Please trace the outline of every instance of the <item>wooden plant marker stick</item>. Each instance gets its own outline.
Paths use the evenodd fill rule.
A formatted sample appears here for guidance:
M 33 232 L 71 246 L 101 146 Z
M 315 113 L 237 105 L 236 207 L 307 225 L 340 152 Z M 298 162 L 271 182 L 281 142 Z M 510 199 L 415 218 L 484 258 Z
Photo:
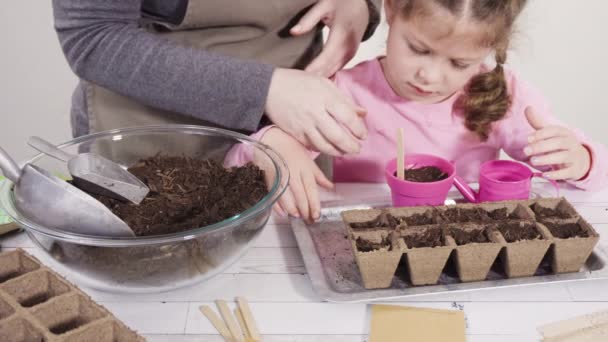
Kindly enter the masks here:
M 405 168 L 404 161 L 405 157 L 404 156 L 404 133 L 403 128 L 399 128 L 397 133 L 397 175 L 398 179 L 403 180 L 404 180 L 404 172 Z
M 252 340 L 250 339 L 250 335 L 249 333 L 245 322 L 241 311 L 237 306 L 234 310 L 234 315 L 236 318 L 242 330 L 245 337 L 246 342 Z
M 227 327 L 224 323 L 210 307 L 206 305 L 199 306 L 199 309 L 207 318 L 226 341 L 234 341 L 231 334 Z
M 247 301 L 244 297 L 237 297 L 236 299 L 242 314 L 250 336 L 255 341 L 261 341 L 261 336 L 255 322 L 254 318 Z
M 234 340 L 238 342 L 244 342 L 243 334 L 225 300 L 215 300 L 216 304 L 219 310 L 222 317 L 226 323 L 231 334 Z

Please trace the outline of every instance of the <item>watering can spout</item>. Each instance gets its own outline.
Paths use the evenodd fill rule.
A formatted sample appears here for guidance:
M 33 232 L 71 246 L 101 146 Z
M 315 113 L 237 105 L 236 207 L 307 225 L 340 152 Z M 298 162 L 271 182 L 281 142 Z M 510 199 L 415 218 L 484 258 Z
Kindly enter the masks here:
M 478 203 L 479 201 L 479 194 L 472 189 L 463 179 L 455 175 L 454 180 L 454 185 L 464 197 L 465 199 L 471 203 Z

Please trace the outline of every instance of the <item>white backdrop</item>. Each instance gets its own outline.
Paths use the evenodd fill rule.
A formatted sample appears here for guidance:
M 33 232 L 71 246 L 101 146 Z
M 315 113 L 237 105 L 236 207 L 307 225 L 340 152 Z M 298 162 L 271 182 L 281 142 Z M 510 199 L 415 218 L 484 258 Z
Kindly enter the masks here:
M 563 0 L 532 0 L 521 21 L 509 62 L 523 75 L 543 90 L 550 101 L 555 113 L 562 121 L 580 128 L 597 141 L 608 144 L 608 135 L 605 131 L 608 113 L 604 101 L 608 78 L 608 47 L 605 35 L 608 30 L 608 1 L 602 0 L 567 1 Z M 58 143 L 71 139 L 69 116 L 70 96 L 76 80 L 64 60 L 53 28 L 51 1 L 13 1 L 0 7 L 0 141 L 0 145 L 20 161 L 35 153 L 25 143 L 28 135 L 39 135 Z M 387 27 L 381 25 L 372 39 L 364 44 L 351 64 L 382 54 Z

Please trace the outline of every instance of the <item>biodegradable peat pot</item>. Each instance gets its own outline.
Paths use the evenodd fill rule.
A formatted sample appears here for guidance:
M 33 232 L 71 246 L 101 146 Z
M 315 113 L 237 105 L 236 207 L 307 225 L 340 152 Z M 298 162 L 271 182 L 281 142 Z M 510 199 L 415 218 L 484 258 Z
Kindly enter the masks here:
M 79 289 L 45 266 L 21 249 L 0 254 L 0 341 L 106 341 L 139 342 L 145 340 L 115 318 L 109 311 L 96 303 Z
M 460 280 L 464 282 L 477 281 L 486 279 L 488 273 L 497 256 L 504 244 L 500 240 L 498 232 L 485 225 L 471 224 L 465 225 L 446 227 L 446 239 L 452 239 L 456 245 L 455 252 L 455 259 L 457 272 Z
M 356 261 L 362 277 L 364 287 L 368 289 L 384 288 L 388 288 L 391 284 L 398 265 L 405 248 L 403 240 L 386 231 L 377 230 L 379 231 L 368 232 L 363 236 L 353 233 L 351 235 L 351 241 Z
M 545 219 L 568 219 L 577 218 L 580 216 L 568 201 L 563 198 L 547 198 L 543 199 L 537 199 L 528 201 L 529 208 L 531 209 L 535 216 L 535 221 L 541 221 Z
M 500 231 L 501 237 L 506 241 L 506 246 L 500 255 L 504 268 L 505 273 L 509 278 L 530 276 L 534 275 L 551 244 L 549 237 L 545 235 L 536 222 L 530 221 L 512 221 L 496 224 L 496 228 Z
M 579 271 L 592 252 L 599 239 L 599 235 L 576 211 L 565 199 L 561 198 L 503 201 L 443 206 L 424 206 L 351 210 L 341 213 L 347 227 L 348 235 L 366 288 L 383 288 L 390 287 L 401 258 L 405 264 L 411 284 L 419 286 L 436 284 L 453 250 L 455 264 L 459 279 L 463 282 L 481 281 L 486 279 L 497 258 L 501 261 L 507 278 L 533 276 L 551 247 L 553 272 L 558 273 Z
M 447 261 L 455 245 L 445 240 L 440 226 L 436 225 L 433 226 L 405 227 L 400 233 L 407 247 L 405 254 L 410 280 L 413 285 L 427 285 L 436 284 Z
M 582 218 L 574 219 L 547 219 L 541 224 L 545 226 L 553 238 L 552 261 L 552 269 L 554 273 L 578 272 L 591 254 L 595 246 L 599 240 L 599 236 L 595 230 Z

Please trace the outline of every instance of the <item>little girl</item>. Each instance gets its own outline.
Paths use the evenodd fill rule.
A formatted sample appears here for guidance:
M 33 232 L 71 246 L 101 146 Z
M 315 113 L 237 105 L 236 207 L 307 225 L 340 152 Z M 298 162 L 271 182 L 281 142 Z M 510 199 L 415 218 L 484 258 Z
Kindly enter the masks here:
M 594 144 L 580 133 L 558 125 L 542 96 L 514 73 L 503 68 L 513 24 L 525 4 L 526 0 L 455 0 L 385 0 L 386 17 L 389 27 L 386 55 L 360 64 L 349 70 L 339 71 L 333 81 L 359 105 L 367 109 L 366 120 L 369 135 L 361 143 L 360 153 L 333 158 L 333 180 L 337 182 L 384 182 L 385 163 L 396 156 L 396 131 L 400 126 L 405 131 L 405 153 L 424 153 L 437 155 L 454 161 L 458 175 L 469 181 L 476 181 L 480 164 L 498 157 L 501 149 L 514 159 L 526 162 L 544 171 L 546 177 L 567 182 L 581 189 L 596 189 L 608 183 L 608 153 L 604 146 Z M 315 153 L 310 152 L 293 138 L 274 126 L 268 126 L 253 135 L 275 149 L 285 158 L 290 174 L 289 188 L 279 202 L 278 211 L 308 219 L 318 219 L 320 211 L 317 184 L 328 189 L 333 186 L 314 163 Z M 253 158 L 246 149 L 238 147 L 231 151 L 228 160 L 236 161 Z M 490 67 L 483 63 L 492 53 L 495 57 L 495 66 Z

